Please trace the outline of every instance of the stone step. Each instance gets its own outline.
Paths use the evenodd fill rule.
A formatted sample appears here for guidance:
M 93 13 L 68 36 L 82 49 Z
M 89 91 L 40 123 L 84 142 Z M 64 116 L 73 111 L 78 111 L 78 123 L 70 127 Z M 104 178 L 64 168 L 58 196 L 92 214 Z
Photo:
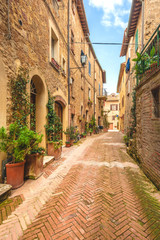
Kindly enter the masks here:
M 4 201 L 4 200 L 8 198 L 9 195 L 10 197 L 12 186 L 8 184 L 0 184 L 0 203 Z
M 44 156 L 43 163 L 43 168 L 44 168 L 48 165 L 55 160 L 54 156 Z

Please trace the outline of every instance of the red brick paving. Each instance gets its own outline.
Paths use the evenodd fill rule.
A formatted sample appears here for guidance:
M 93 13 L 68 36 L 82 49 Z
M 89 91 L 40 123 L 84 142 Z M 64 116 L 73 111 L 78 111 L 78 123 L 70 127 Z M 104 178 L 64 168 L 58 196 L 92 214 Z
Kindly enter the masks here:
M 160 239 L 160 204 L 149 191 L 154 188 L 147 182 L 151 188 L 146 188 L 146 179 L 139 170 L 130 168 L 122 168 L 118 167 L 108 168 L 99 164 L 99 162 L 110 162 L 117 161 L 122 163 L 126 161 L 134 163 L 124 152 L 124 146 L 120 145 L 107 145 L 107 143 L 114 143 L 121 142 L 122 135 L 118 133 L 108 133 L 103 135 L 89 147 L 85 150 L 83 155 L 79 160 L 81 162 L 74 165 L 56 190 L 54 196 L 50 198 L 32 224 L 28 226 L 28 229 L 24 231 L 23 240 L 34 239 L 84 239 L 125 239 L 129 240 L 156 239 Z M 87 161 L 93 161 L 98 163 L 90 166 L 83 164 Z
M 11 214 L 23 201 L 24 200 L 23 195 L 18 195 L 20 196 L 17 196 L 13 198 L 9 198 L 0 204 L 0 225 L 1 225 L 3 221 L 7 219 L 10 214 L 11 216 Z

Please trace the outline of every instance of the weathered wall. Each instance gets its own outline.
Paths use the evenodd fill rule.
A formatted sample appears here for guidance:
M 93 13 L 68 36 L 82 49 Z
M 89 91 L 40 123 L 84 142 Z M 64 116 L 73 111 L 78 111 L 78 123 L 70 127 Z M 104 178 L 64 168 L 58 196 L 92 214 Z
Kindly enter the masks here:
M 147 176 L 153 181 L 156 186 L 160 189 L 160 118 L 155 118 L 153 112 L 153 96 L 151 91 L 155 88 L 159 86 L 160 86 L 160 71 L 159 73 L 153 76 L 152 78 L 144 80 L 139 86 L 137 89 L 136 99 L 137 110 L 136 108 L 137 126 L 136 133 L 137 149 L 143 169 Z

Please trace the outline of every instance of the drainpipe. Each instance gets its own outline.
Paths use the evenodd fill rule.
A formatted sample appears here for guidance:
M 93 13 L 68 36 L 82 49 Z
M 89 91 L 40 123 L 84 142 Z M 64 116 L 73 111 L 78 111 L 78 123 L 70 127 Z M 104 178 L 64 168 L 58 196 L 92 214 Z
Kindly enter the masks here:
M 68 127 L 70 127 L 70 0 L 68 0 Z

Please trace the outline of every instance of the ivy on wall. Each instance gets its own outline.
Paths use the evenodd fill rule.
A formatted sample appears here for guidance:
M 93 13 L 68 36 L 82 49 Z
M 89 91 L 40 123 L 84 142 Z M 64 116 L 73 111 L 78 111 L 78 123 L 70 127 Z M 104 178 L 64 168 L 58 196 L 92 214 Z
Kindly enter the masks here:
M 20 126 L 27 126 L 28 124 L 29 116 L 32 112 L 34 107 L 33 104 L 30 103 L 30 97 L 27 91 L 27 85 L 29 82 L 29 71 L 23 68 L 20 68 L 16 77 L 11 79 L 10 83 L 11 99 L 11 122 L 18 122 L 16 123 Z

